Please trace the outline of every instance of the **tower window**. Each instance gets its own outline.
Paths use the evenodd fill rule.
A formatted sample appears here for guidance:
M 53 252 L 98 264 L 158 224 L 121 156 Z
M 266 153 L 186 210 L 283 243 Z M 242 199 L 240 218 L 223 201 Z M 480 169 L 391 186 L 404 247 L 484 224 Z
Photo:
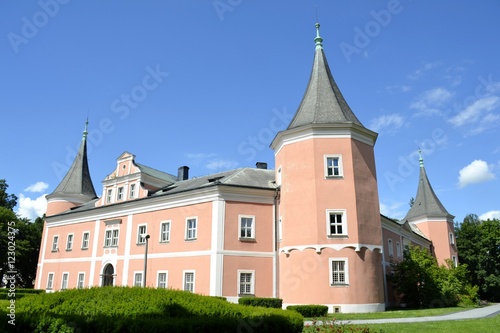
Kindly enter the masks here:
M 330 261 L 330 286 L 341 285 L 349 285 L 348 263 L 347 258 L 332 258 L 328 261 Z
M 327 234 L 329 237 L 342 236 L 347 236 L 347 227 L 346 214 L 344 210 L 327 210 Z
M 339 178 L 343 177 L 343 173 L 342 160 L 341 155 L 325 155 L 325 177 L 328 178 Z

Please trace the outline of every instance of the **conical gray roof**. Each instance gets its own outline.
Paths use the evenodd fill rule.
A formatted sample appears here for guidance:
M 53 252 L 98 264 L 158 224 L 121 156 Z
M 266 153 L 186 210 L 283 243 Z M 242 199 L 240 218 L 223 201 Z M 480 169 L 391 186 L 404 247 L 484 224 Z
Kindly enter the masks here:
M 89 201 L 97 197 L 90 175 L 87 158 L 87 129 L 85 128 L 81 144 L 74 161 L 64 178 L 53 192 L 45 197 L 49 200 L 52 197 L 62 198 L 67 197 L 73 200 L 79 197 L 79 201 L 84 202 Z
M 454 218 L 454 215 L 449 214 L 436 195 L 428 179 L 422 159 L 420 161 L 420 171 L 419 182 L 416 197 L 412 206 L 403 221 L 410 221 L 418 218 L 427 217 Z
M 363 126 L 348 105 L 340 91 L 332 75 L 325 55 L 322 46 L 322 39 L 319 35 L 319 24 L 316 24 L 317 29 L 316 46 L 313 67 L 305 94 L 290 124 L 287 129 L 290 129 L 310 124 L 352 123 Z

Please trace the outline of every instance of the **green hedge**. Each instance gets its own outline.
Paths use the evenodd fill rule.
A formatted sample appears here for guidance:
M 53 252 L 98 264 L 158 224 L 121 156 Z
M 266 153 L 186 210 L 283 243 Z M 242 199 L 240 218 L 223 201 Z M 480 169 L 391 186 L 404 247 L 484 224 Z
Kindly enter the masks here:
M 161 332 L 259 332 L 303 332 L 303 317 L 297 312 L 283 310 L 243 306 L 212 297 L 203 296 L 182 291 L 167 289 L 117 287 L 102 287 L 104 288 L 74 289 L 60 292 L 26 296 L 16 302 L 16 326 L 9 325 L 6 320 L 0 320 L 0 331 L 19 332 L 144 332 L 150 333 Z M 0 317 L 7 318 L 6 310 L 1 308 Z
M 14 293 L 11 293 L 9 289 L 3 288 L 1 289 L 0 290 L 0 300 L 6 300 L 15 299 L 17 300 L 23 298 L 23 297 L 28 295 L 44 293 L 45 291 L 46 290 L 34 289 L 29 289 L 23 288 L 15 289 Z M 15 296 L 13 297 L 9 297 L 12 296 L 8 294 L 12 294 Z
M 251 297 L 243 297 L 238 299 L 238 303 L 242 305 L 255 306 L 257 306 L 269 308 L 274 308 L 281 309 L 282 307 L 283 300 L 278 298 L 273 298 Z
M 322 305 L 290 305 L 292 306 L 287 306 L 286 310 L 292 310 L 297 312 L 301 314 L 302 316 L 307 317 L 322 317 L 327 316 L 328 312 L 328 306 Z

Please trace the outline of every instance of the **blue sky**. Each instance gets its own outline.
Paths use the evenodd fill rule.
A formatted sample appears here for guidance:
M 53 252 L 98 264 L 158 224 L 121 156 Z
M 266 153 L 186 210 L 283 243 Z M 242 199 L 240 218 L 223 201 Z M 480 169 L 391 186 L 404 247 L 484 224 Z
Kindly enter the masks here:
M 500 42 L 500 2 L 493 0 L 477 2 L 458 0 L 297 1 L 199 0 L 169 1 L 113 1 L 42 0 L 38 1 L 1 1 L 0 6 L 0 108 L 2 117 L 0 178 L 6 178 L 10 192 L 19 196 L 18 213 L 32 218 L 44 210 L 44 196 L 54 190 L 71 163 L 81 139 L 85 118 L 89 118 L 89 163 L 95 188 L 100 196 L 102 179 L 115 168 L 116 159 L 124 150 L 135 154 L 138 162 L 176 175 L 178 166 L 189 165 L 191 177 L 239 167 L 254 166 L 256 161 L 265 161 L 274 169 L 274 155 L 269 146 L 276 132 L 287 126 L 304 93 L 313 61 L 316 13 L 317 8 L 326 55 L 333 74 L 349 105 L 365 126 L 380 133 L 375 148 L 381 211 L 391 217 L 402 218 L 409 208 L 408 202 L 416 193 L 418 178 L 418 147 L 422 149 L 427 173 L 436 193 L 450 213 L 460 222 L 468 212 L 485 217 L 500 217 L 500 139 Z

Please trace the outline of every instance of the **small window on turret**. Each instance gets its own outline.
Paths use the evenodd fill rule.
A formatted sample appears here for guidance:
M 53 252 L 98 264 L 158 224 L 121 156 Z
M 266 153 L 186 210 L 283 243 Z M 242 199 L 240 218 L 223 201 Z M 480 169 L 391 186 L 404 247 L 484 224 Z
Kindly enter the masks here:
M 325 177 L 328 178 L 342 178 L 343 176 L 343 171 L 341 155 L 325 155 Z

